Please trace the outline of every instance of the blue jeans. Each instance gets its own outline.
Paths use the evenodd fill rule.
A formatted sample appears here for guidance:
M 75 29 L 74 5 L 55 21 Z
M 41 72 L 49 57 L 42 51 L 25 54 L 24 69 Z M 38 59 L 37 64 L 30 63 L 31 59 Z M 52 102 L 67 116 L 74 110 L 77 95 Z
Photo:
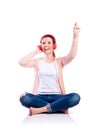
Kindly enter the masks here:
M 74 106 L 78 104 L 80 100 L 80 98 L 79 94 L 75 93 L 71 93 L 63 95 L 59 94 L 55 94 L 43 95 L 39 95 L 41 94 L 35 95 L 30 93 L 26 93 L 25 95 L 20 98 L 20 101 L 22 105 L 28 108 L 31 107 L 39 108 L 40 107 L 46 106 L 49 113 L 50 112 L 56 112 L 60 111 L 65 110 Z

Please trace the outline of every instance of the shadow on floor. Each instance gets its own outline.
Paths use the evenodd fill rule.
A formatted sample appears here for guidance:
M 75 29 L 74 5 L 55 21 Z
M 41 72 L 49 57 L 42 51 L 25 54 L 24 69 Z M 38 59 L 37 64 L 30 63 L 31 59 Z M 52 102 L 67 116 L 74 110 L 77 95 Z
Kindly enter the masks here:
M 28 116 L 22 121 L 21 126 L 21 127 L 25 128 L 29 128 L 42 129 L 44 130 L 45 127 L 45 129 L 47 128 L 51 129 L 56 128 L 60 129 L 63 128 L 71 128 L 75 127 L 76 128 L 78 124 L 75 122 L 75 121 L 69 114 L 57 113 L 48 114 L 44 113 L 45 114 L 32 115 L 34 116 Z

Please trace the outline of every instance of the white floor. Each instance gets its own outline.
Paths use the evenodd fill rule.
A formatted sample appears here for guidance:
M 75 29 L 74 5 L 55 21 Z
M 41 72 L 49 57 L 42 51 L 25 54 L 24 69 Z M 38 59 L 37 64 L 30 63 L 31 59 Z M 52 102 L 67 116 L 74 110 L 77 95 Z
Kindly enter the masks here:
M 41 115 L 36 115 L 31 117 L 29 116 L 28 116 L 23 120 L 21 124 L 21 128 L 32 128 L 39 129 L 43 129 L 52 128 L 50 129 L 55 128 L 65 128 L 63 127 L 70 128 L 68 127 L 72 128 L 75 127 L 75 129 L 78 125 L 76 121 L 69 115 L 61 114 L 39 114 Z
M 75 130 L 79 130 L 88 129 L 93 130 L 97 128 L 98 128 L 97 124 L 97 120 L 96 119 L 97 115 L 96 110 L 95 110 L 91 112 L 91 109 L 88 109 L 89 103 L 87 107 L 85 103 L 84 102 L 82 107 L 82 101 L 81 104 L 80 104 L 73 108 L 69 109 L 69 114 L 58 113 L 50 114 L 41 114 L 30 116 L 28 116 L 28 109 L 27 109 L 23 107 L 19 104 L 19 106 L 15 109 L 17 110 L 16 114 L 12 116 L 12 120 L 11 117 L 10 116 L 10 121 L 14 122 L 11 124 L 13 126 L 14 130 L 30 130 L 32 129 L 37 130 L 56 129 L 56 130 L 60 129 L 64 129 L 68 128 L 68 130 L 72 129 Z M 85 107 L 84 109 L 83 107 L 84 105 Z

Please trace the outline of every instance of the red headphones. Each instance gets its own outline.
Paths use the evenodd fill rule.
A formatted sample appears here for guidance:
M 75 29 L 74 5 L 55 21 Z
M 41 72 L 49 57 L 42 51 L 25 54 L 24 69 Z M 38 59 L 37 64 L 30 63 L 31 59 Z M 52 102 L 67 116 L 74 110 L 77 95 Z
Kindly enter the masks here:
M 54 44 L 53 45 L 53 46 L 54 51 L 57 47 L 56 43 Z
M 45 34 L 44 37 L 43 35 L 40 41 L 40 44 L 42 43 L 42 39 L 46 37 L 48 37 L 52 38 L 53 42 L 53 49 L 55 50 L 57 48 L 56 41 L 55 37 L 53 35 L 49 34 Z M 41 45 L 39 45 L 38 44 L 38 48 L 42 51 L 43 51 L 43 49 Z
M 36 46 L 40 49 L 39 50 L 43 51 L 42 46 L 40 45 Z

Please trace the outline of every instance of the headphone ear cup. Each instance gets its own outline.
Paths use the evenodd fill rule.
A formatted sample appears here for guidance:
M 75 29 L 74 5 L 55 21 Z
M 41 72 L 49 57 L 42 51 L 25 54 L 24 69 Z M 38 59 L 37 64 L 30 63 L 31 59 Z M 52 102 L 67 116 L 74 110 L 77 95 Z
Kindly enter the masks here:
M 38 45 L 38 47 L 42 52 L 43 50 L 41 45 Z
M 53 46 L 53 49 L 56 49 L 57 47 L 57 45 L 55 43 Z

